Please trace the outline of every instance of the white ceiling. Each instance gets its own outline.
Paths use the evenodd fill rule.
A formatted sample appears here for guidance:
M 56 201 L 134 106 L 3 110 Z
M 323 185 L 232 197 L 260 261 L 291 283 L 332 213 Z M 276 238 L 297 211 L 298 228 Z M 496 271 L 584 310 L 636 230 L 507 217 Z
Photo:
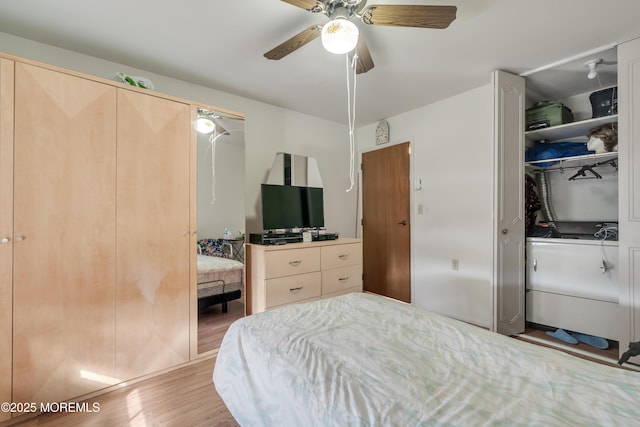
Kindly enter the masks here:
M 0 2 L 0 31 L 265 102 L 342 123 L 347 123 L 346 66 L 344 56 L 325 52 L 319 38 L 279 61 L 265 60 L 264 53 L 312 24 L 327 22 L 324 15 L 311 13 L 278 0 L 184 0 L 180 1 L 124 0 L 95 1 L 77 0 L 6 0 Z M 372 26 L 356 22 L 365 36 L 376 67 L 357 78 L 356 123 L 362 125 L 395 115 L 488 83 L 492 70 L 501 69 L 515 73 L 522 73 L 593 49 L 640 36 L 640 0 L 369 0 L 368 4 L 437 4 L 458 6 L 457 19 L 445 30 Z

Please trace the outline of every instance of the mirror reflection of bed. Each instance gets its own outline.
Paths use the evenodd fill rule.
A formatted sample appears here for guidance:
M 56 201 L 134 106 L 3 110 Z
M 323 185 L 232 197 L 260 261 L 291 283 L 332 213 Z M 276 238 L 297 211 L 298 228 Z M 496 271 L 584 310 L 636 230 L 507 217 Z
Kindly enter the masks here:
M 215 129 L 211 134 L 198 133 L 197 174 L 198 266 L 198 354 L 217 349 L 229 324 L 245 314 L 244 295 L 244 233 L 245 225 L 244 192 L 244 122 L 236 119 L 219 118 L 218 114 L 213 114 Z

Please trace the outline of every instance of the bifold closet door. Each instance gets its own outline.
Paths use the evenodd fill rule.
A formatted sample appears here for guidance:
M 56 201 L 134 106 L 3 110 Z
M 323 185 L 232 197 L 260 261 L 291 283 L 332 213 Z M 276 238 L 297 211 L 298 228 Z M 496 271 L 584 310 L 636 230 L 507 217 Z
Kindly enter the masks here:
M 618 50 L 619 136 L 619 215 L 620 297 L 620 320 L 621 330 L 619 343 L 620 353 L 626 352 L 630 343 L 640 341 L 640 173 L 638 167 L 640 163 L 640 37 L 618 45 Z M 640 356 L 634 356 L 629 362 L 640 363 Z
M 114 369 L 115 229 L 116 89 L 112 86 L 23 63 L 15 63 L 15 76 L 13 290 L 13 402 L 57 402 L 97 390 L 113 383 Z
M 525 109 L 525 79 L 497 69 L 492 75 L 494 95 L 494 131 L 495 142 L 494 199 L 493 267 L 494 271 L 492 296 L 493 330 L 504 335 L 512 335 L 525 332 L 525 255 L 524 206 L 522 202 L 524 183 L 524 121 L 523 116 Z
M 189 360 L 189 254 L 190 216 L 189 179 L 190 109 L 188 105 L 154 96 L 126 90 L 118 90 L 117 218 L 116 361 L 116 374 L 118 378 L 129 379 L 180 364 Z

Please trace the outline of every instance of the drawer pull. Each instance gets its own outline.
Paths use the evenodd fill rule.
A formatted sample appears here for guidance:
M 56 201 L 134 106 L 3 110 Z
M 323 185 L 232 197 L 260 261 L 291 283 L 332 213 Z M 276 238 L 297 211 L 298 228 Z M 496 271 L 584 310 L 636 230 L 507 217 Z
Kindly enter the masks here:
M 289 261 L 289 264 L 292 266 L 296 267 L 300 265 L 302 261 L 300 260 L 296 260 L 292 261 Z
M 337 280 L 342 281 L 347 281 L 349 278 L 349 276 L 345 276 L 347 277 L 341 277 Z
M 4 238 L 2 238 L 1 243 L 8 243 L 10 240 L 10 238 L 6 237 Z
M 303 287 L 301 286 L 293 288 L 291 288 L 289 290 L 290 292 L 295 293 L 299 292 Z
M 348 254 L 344 254 L 337 256 L 340 258 L 338 259 L 344 260 L 348 259 Z

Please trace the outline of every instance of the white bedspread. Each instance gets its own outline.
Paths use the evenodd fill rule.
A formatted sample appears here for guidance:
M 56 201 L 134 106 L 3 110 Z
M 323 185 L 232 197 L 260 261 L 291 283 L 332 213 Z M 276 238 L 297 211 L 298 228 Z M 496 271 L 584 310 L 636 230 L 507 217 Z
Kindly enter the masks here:
M 494 333 L 381 297 L 367 294 L 350 294 L 342 296 L 283 308 L 246 317 L 233 323 L 224 337 L 212 375 L 216 389 L 237 421 L 243 426 L 511 426 L 623 426 L 640 424 L 640 373 L 606 366 Z

